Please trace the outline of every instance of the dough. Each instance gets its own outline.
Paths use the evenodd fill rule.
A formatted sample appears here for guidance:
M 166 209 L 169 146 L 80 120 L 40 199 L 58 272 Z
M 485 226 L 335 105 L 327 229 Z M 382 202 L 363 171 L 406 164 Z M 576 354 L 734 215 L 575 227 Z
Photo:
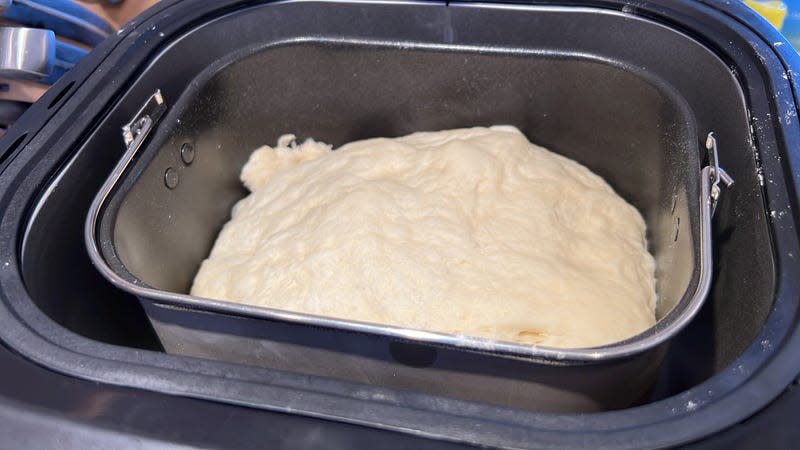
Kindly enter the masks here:
M 223 228 L 208 259 L 203 262 L 192 287 L 192 295 L 309 314 L 551 347 L 576 348 L 604 345 L 630 337 L 654 325 L 655 296 L 654 262 L 646 247 L 644 221 L 636 209 L 620 198 L 605 181 L 578 163 L 532 144 L 513 126 L 421 132 L 394 139 L 378 138 L 349 143 L 332 152 L 329 145 L 309 140 L 297 146 L 292 135 L 281 137 L 276 148 L 265 146 L 255 150 L 240 176 L 252 193 L 234 206 L 231 219 Z

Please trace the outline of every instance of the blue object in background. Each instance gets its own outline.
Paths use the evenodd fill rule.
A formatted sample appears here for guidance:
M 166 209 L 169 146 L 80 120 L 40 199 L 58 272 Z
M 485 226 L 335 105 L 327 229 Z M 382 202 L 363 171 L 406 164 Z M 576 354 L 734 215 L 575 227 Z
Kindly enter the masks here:
M 104 40 L 112 31 L 111 26 L 103 19 L 84 7 L 70 0 L 13 0 L 2 15 L 6 20 L 18 23 L 29 27 L 49 29 L 53 31 L 58 35 L 78 41 L 91 46 L 95 46 Z
M 0 0 L 0 7 L 5 7 L 2 16 L 6 20 L 30 27 L 52 30 L 56 35 L 68 38 L 91 47 L 98 44 L 113 32 L 111 25 L 88 9 L 72 0 Z M 49 74 L 40 80 L 44 84 L 53 84 L 78 62 L 82 58 L 87 55 L 88 51 L 81 47 L 58 40 L 55 45 L 55 57 Z M 117 2 L 122 0 L 106 0 L 110 2 Z
M 787 6 L 788 11 L 781 32 L 790 42 L 796 49 L 800 49 L 800 0 L 784 0 L 784 2 Z

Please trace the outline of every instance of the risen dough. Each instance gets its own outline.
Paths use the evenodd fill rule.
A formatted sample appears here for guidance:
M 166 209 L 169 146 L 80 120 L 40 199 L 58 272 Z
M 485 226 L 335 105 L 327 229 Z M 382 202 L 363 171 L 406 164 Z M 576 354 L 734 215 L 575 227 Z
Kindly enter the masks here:
M 327 145 L 310 140 L 295 146 L 291 135 L 282 137 L 276 149 L 266 146 L 255 151 L 242 171 L 242 180 L 253 192 L 234 207 L 231 220 L 224 226 L 208 259 L 202 264 L 191 291 L 193 295 L 310 314 L 554 347 L 576 348 L 603 345 L 629 337 L 654 325 L 654 261 L 646 249 L 645 225 L 638 211 L 618 196 L 606 182 L 580 164 L 532 144 L 513 126 L 416 133 L 395 139 L 378 138 L 349 143 L 332 152 Z

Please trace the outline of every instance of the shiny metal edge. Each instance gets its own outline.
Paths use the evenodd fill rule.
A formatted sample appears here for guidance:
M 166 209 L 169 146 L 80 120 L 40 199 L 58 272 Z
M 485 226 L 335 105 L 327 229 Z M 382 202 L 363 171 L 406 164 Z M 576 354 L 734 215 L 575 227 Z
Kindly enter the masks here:
M 687 325 L 699 311 L 711 287 L 712 262 L 712 245 L 711 226 L 713 201 L 711 195 L 713 167 L 708 166 L 701 169 L 700 210 L 700 239 L 699 278 L 695 291 L 680 315 L 663 327 L 659 322 L 647 330 L 620 343 L 600 347 L 572 349 L 525 345 L 511 342 L 392 326 L 332 318 L 269 308 L 251 306 L 159 290 L 129 282 L 114 271 L 103 258 L 97 240 L 97 225 L 103 205 L 142 145 L 133 145 L 128 148 L 95 197 L 88 212 L 84 230 L 84 241 L 93 265 L 115 286 L 142 299 L 163 306 L 280 321 L 371 334 L 441 346 L 448 346 L 469 351 L 499 354 L 516 358 L 547 359 L 559 364 L 597 362 L 628 357 L 647 351 L 667 341 Z
M 0 30 L 0 74 L 4 77 L 37 80 L 51 75 L 54 66 L 56 41 L 53 31 L 44 29 L 2 26 Z

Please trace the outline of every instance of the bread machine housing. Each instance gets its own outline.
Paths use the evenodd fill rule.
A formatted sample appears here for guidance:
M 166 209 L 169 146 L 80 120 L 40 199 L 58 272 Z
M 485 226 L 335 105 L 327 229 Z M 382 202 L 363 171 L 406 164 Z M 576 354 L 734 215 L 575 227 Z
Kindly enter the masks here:
M 484 446 L 629 448 L 660 447 L 689 442 L 737 425 L 792 388 L 800 370 L 800 312 L 796 185 L 800 129 L 793 81 L 800 58 L 768 27 L 751 27 L 746 8 L 734 2 L 579 0 L 512 5 L 444 2 L 165 0 L 97 48 L 29 110 L 0 143 L 0 337 L 4 347 L 54 374 L 122 387 L 131 394 L 240 409 L 277 411 L 297 421 L 345 421 L 352 430 L 368 427 Z M 160 90 L 164 114 L 156 120 L 99 215 L 98 249 L 128 251 L 115 235 L 135 221 L 117 222 L 136 189 L 164 207 L 182 188 L 206 186 L 193 179 L 237 172 L 249 150 L 273 139 L 313 114 L 284 104 L 287 96 L 316 111 L 307 129 L 292 131 L 331 140 L 335 145 L 356 137 L 476 124 L 478 118 L 520 126 L 530 139 L 601 170 L 613 149 L 629 174 L 602 173 L 628 201 L 647 198 L 631 191 L 688 186 L 678 237 L 699 237 L 689 193 L 702 191 L 700 169 L 710 166 L 705 137 L 713 130 L 720 163 L 737 183 L 723 191 L 711 221 L 711 285 L 702 308 L 667 344 L 632 356 L 595 361 L 564 356 L 498 354 L 419 339 L 324 327 L 224 311 L 213 302 L 132 295 L 111 282 L 92 262 L 84 239 L 89 207 L 129 149 L 120 133 L 130 123 L 130 141 L 136 141 L 141 109 Z M 270 369 L 251 352 L 233 353 L 248 335 L 257 348 L 272 343 L 315 358 L 315 347 L 338 356 L 331 367 L 316 367 L 298 357 Z M 401 385 L 356 378 L 354 362 L 420 376 Z M 483 391 L 446 393 L 436 377 L 481 376 Z M 148 287 L 171 295 L 189 286 L 170 288 L 127 259 L 119 261 Z M 544 399 L 518 400 L 505 382 L 538 390 Z M 180 206 L 149 215 L 165 227 Z M 214 238 L 206 219 L 180 231 L 197 239 L 197 225 Z M 170 326 L 189 342 L 182 349 L 165 337 Z M 660 167 L 673 173 L 695 172 L 697 178 L 668 179 Z M 225 187 L 231 200 L 244 194 L 238 182 Z M 587 119 L 624 131 L 625 141 Z M 678 225 L 648 217 L 653 247 L 655 224 Z M 694 284 L 696 246 L 681 247 L 693 252 L 690 284 Z M 228 205 L 221 204 L 215 220 L 225 221 Z M 194 158 L 181 156 L 185 143 L 191 143 Z M 158 182 L 146 183 L 149 169 L 158 174 Z M 637 206 L 645 215 L 666 209 Z M 112 255 L 101 256 L 114 269 Z M 627 377 L 637 363 L 643 369 Z

